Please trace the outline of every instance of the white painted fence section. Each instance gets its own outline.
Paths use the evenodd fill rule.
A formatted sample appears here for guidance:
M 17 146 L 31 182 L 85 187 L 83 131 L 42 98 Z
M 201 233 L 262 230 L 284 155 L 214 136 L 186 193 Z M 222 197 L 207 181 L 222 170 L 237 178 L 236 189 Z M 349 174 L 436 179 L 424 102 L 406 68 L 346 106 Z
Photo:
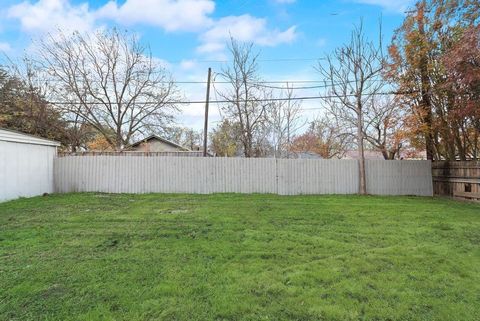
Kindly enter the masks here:
M 38 195 L 45 193 L 52 193 L 54 190 L 53 165 L 56 154 L 56 147 L 60 145 L 59 143 L 13 131 L 0 129 L 0 202 L 21 197 L 26 197 Z
M 99 192 L 122 193 L 197 193 L 201 194 L 216 193 L 274 193 L 284 195 L 315 194 L 354 194 L 358 192 L 359 179 L 358 174 L 358 162 L 354 160 L 311 160 L 223 158 L 159 157 L 146 157 L 138 156 L 126 157 L 104 156 L 72 156 L 55 159 L 54 173 L 56 192 Z M 372 161 L 366 161 L 368 193 L 382 195 L 409 195 L 432 196 L 432 188 L 431 165 L 429 161 Z

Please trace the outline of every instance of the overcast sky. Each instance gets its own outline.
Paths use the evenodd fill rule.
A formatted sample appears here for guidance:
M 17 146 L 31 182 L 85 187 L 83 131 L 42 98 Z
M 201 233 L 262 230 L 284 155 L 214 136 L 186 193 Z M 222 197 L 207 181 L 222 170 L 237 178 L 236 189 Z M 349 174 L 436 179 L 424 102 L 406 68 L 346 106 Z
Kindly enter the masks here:
M 119 0 L 115 1 L 101 0 L 0 0 L 0 50 L 12 58 L 23 56 L 24 50 L 32 49 L 32 40 L 39 39 L 43 34 L 59 28 L 66 30 L 93 31 L 97 28 L 115 26 L 138 34 L 142 42 L 149 45 L 154 56 L 164 62 L 177 81 L 205 81 L 208 67 L 212 67 L 214 72 L 219 71 L 229 58 L 226 49 L 226 42 L 230 34 L 238 40 L 252 42 L 261 53 L 261 76 L 268 81 L 287 81 L 320 80 L 314 69 L 315 60 L 348 40 L 353 25 L 362 19 L 368 36 L 377 37 L 379 20 L 382 16 L 385 43 L 390 41 L 393 31 L 401 24 L 405 11 L 412 2 L 407 0 L 226 0 L 219 1 L 207 0 Z M 200 128 L 203 120 L 203 105 L 189 105 L 183 107 L 183 115 L 178 117 L 178 124 Z M 186 99 L 195 100 L 204 99 L 205 84 L 179 84 Z M 303 102 L 306 117 L 313 117 L 321 105 L 319 101 Z M 297 96 L 319 95 L 317 89 L 297 90 Z M 212 105 L 212 122 L 218 121 L 218 109 Z

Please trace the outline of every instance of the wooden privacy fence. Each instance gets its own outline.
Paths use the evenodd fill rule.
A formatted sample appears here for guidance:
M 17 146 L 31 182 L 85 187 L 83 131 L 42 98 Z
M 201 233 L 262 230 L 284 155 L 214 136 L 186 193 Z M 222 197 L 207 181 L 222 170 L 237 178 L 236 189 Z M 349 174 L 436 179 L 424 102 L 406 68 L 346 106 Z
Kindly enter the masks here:
M 315 194 L 354 194 L 358 192 L 359 181 L 357 160 L 327 160 L 215 158 L 167 157 L 148 157 L 71 156 L 54 159 L 54 175 L 56 192 L 80 192 L 145 193 L 155 192 L 164 193 L 198 193 L 202 194 L 215 193 L 272 193 L 284 195 Z M 370 160 L 366 164 L 368 193 L 382 195 L 413 195 L 432 196 L 431 162 L 427 161 L 394 161 Z
M 480 161 L 437 161 L 432 163 L 432 171 L 434 191 L 435 195 L 450 196 L 460 198 L 480 200 Z

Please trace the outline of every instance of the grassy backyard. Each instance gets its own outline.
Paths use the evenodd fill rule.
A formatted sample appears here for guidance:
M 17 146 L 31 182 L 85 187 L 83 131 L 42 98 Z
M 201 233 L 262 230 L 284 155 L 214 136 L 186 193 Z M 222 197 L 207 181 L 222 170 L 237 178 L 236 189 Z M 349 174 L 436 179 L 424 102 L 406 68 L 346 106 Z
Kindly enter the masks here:
M 136 195 L 68 194 L 17 200 L 0 204 L 0 320 L 126 320 L 363 320 L 480 320 L 480 204 L 464 203 L 443 199 L 406 197 L 310 196 L 285 197 L 270 195 Z

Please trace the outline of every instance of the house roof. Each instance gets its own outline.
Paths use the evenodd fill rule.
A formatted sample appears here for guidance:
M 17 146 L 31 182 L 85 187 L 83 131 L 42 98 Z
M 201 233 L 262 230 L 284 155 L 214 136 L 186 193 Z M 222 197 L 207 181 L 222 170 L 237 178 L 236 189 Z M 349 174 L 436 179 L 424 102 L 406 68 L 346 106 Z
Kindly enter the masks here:
M 153 140 L 157 140 L 162 142 L 185 151 L 189 151 L 189 149 L 176 143 L 163 138 L 157 135 L 153 134 L 149 136 L 131 144 L 128 146 L 126 147 L 128 148 L 135 147 L 147 141 Z
M 384 159 L 383 155 L 380 151 L 374 150 L 364 150 L 364 155 L 365 159 L 373 160 L 378 159 L 378 160 L 382 160 Z M 357 159 L 359 158 L 358 151 L 359 150 L 347 150 L 343 158 L 346 159 Z
M 290 153 L 295 156 L 297 157 L 295 158 L 302 159 L 322 159 L 323 157 L 317 153 L 309 151 L 305 151 L 303 152 L 298 152 Z
M 32 135 L 17 131 L 13 130 L 0 128 L 0 141 L 5 141 L 18 143 L 31 144 L 38 145 L 53 146 L 57 147 L 61 145 L 59 142 Z

